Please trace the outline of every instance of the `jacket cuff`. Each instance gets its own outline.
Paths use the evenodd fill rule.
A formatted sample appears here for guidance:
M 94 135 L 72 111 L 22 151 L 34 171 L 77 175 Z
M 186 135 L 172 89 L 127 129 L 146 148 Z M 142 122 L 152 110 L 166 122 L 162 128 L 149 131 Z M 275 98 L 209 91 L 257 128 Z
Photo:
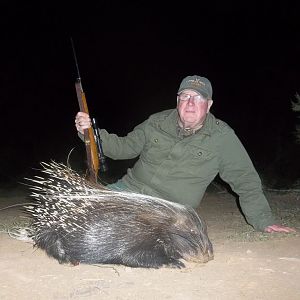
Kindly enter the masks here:
M 260 220 L 256 222 L 251 222 L 254 229 L 258 231 L 264 232 L 264 229 L 269 226 L 272 225 L 279 223 L 273 216 L 262 216 Z

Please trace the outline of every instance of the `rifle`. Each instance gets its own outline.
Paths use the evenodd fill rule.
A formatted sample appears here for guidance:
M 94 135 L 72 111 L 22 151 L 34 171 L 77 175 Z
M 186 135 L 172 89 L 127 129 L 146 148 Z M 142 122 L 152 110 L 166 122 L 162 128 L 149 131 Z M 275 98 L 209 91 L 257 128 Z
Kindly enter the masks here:
M 89 172 L 89 180 L 90 180 L 96 183 L 98 178 L 98 173 L 99 169 L 103 172 L 107 170 L 105 161 L 105 157 L 103 153 L 99 131 L 97 127 L 96 119 L 92 117 L 92 125 L 94 126 L 84 130 L 84 140 L 86 149 L 88 170 Z M 78 101 L 79 103 L 80 111 L 89 114 L 86 98 L 82 87 L 78 64 L 74 44 L 71 37 L 71 41 L 77 72 L 77 78 L 75 83 L 75 87 Z

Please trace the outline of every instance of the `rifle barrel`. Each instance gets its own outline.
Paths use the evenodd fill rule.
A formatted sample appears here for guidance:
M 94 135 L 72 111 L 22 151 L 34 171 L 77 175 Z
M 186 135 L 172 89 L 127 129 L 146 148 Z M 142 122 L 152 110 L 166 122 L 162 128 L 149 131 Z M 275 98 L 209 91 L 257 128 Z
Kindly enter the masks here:
M 81 80 L 79 69 L 77 58 L 77 57 L 74 44 L 72 37 L 69 39 L 71 39 L 71 43 L 73 52 L 73 56 L 74 58 L 77 71 L 77 79 L 80 80 Z

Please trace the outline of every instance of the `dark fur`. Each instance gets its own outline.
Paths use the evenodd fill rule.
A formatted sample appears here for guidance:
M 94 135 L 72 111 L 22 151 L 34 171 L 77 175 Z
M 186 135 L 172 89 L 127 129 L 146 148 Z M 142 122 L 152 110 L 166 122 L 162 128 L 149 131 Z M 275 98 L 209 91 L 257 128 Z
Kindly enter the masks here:
M 119 264 L 134 267 L 158 268 L 164 265 L 176 267 L 184 267 L 182 260 L 201 262 L 206 262 L 214 257 L 211 243 L 208 237 L 205 223 L 192 208 L 160 199 L 132 193 L 118 192 L 108 190 L 102 185 L 95 186 L 62 164 L 51 163 L 43 165 L 43 172 L 49 174 L 45 180 L 40 177 L 32 179 L 34 183 L 33 189 L 37 191 L 32 194 L 36 204 L 26 208 L 34 220 L 33 227 L 34 233 L 33 238 L 36 246 L 45 250 L 48 255 L 57 259 L 60 263 Z

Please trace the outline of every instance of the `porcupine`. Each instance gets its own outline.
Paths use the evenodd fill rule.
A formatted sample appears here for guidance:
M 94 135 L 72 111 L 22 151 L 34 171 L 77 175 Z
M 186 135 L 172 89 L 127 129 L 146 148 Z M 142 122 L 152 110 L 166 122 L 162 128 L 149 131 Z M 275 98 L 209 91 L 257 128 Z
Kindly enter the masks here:
M 192 208 L 158 198 L 129 192 L 121 192 L 109 190 L 103 184 L 93 184 L 70 168 L 61 163 L 51 162 L 42 164 L 41 172 L 47 176 L 36 176 L 30 179 L 32 192 L 31 196 L 34 200 L 33 205 L 26 206 L 26 210 L 32 217 L 33 238 L 35 246 L 46 251 L 47 255 L 56 259 L 61 263 L 70 263 L 74 265 L 81 263 L 90 264 L 119 264 L 132 267 L 157 268 L 164 266 L 175 267 L 185 267 L 183 260 L 203 263 L 213 259 L 213 248 L 208 236 L 206 224 Z

